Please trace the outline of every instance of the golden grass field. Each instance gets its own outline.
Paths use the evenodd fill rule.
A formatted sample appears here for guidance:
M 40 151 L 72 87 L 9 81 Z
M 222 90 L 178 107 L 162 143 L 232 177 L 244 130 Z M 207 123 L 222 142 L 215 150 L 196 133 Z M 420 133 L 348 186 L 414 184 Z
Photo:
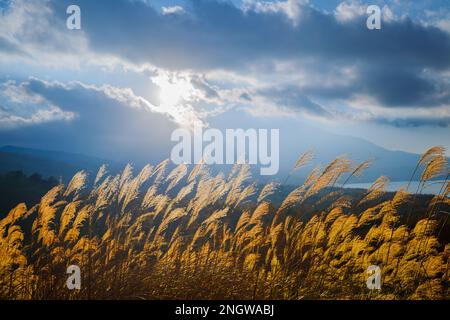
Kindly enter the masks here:
M 433 147 L 423 154 L 412 174 L 419 176 L 422 187 L 439 177 L 445 181 L 440 194 L 424 198 L 417 192 L 398 191 L 394 195 L 384 192 L 388 179 L 382 176 L 366 191 L 353 194 L 335 186 L 344 184 L 362 173 L 371 163 L 355 164 L 343 157 L 337 158 L 325 167 L 313 169 L 306 181 L 278 201 L 280 185 L 273 182 L 260 187 L 252 177 L 249 165 L 234 165 L 229 173 L 212 174 L 208 166 L 201 164 L 191 167 L 180 165 L 170 171 L 168 159 L 154 167 L 148 164 L 135 176 L 129 164 L 119 175 L 109 175 L 104 165 L 90 183 L 85 171 L 78 172 L 67 186 L 61 184 L 48 191 L 38 204 L 28 208 L 22 203 L 8 213 L 2 213 L 0 223 L 0 299 L 445 299 L 449 299 L 449 265 L 450 245 L 446 237 L 450 203 L 447 160 L 443 147 Z M 366 286 L 368 265 L 378 265 L 382 272 L 382 290 L 368 290 Z M 73 264 L 80 266 L 82 277 L 81 290 L 68 290 L 66 268 Z M 299 158 L 291 173 L 313 161 L 312 153 L 307 152 Z

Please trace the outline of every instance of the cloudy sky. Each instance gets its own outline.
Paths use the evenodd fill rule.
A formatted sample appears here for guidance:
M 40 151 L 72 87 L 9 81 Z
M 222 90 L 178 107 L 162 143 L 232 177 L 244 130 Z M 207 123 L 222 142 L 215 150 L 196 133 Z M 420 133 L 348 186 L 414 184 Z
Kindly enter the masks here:
M 302 141 L 314 141 L 314 131 L 361 138 L 388 149 L 419 153 L 431 145 L 450 145 L 450 3 L 446 0 L 403 1 L 378 1 L 288 0 L 282 1 L 238 0 L 229 1 L 207 0 L 74 0 L 68 1 L 54 0 L 0 0 L 0 143 L 79 152 L 102 157 L 124 159 L 138 157 L 154 160 L 168 157 L 170 150 L 170 133 L 177 127 L 189 127 L 196 123 L 219 128 L 252 127 L 290 128 L 281 137 L 301 146 Z M 367 30 L 366 7 L 376 3 L 382 10 L 382 30 Z M 68 30 L 66 7 L 76 3 L 81 9 L 81 30 Z

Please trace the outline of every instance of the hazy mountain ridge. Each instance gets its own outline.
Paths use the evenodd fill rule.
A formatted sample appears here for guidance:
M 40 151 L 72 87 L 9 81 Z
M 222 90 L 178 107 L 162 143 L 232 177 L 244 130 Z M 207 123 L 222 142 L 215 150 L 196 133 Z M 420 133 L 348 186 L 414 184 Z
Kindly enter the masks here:
M 20 147 L 16 146 L 5 146 L 0 148 L 0 173 L 20 170 L 26 174 L 38 173 L 45 177 L 55 177 L 66 182 L 78 171 L 85 170 L 94 175 L 102 164 L 107 164 L 111 173 L 121 170 L 126 163 L 112 160 L 99 158 L 82 154 L 62 151 L 54 151 Z M 400 151 L 391 151 L 383 148 L 359 138 L 333 136 L 334 140 L 325 139 L 315 147 L 316 152 L 315 161 L 323 166 L 340 154 L 329 150 L 326 145 L 331 143 L 335 146 L 346 145 L 341 147 L 348 153 L 339 153 L 346 155 L 355 162 L 371 159 L 374 161 L 361 178 L 352 178 L 352 182 L 370 182 L 382 175 L 386 176 L 392 181 L 408 180 L 417 162 L 419 155 Z M 277 176 L 260 176 L 261 180 L 277 180 L 284 181 L 295 161 L 293 157 L 286 157 L 282 151 L 280 157 L 280 170 Z M 306 167 L 289 178 L 289 184 L 301 183 L 310 168 Z M 135 163 L 136 169 L 139 169 L 145 164 L 141 163 Z M 259 171 L 255 166 L 253 171 L 256 177 Z M 221 171 L 229 166 L 218 166 Z M 292 146 L 285 146 L 291 151 Z M 134 163 L 132 158 L 129 163 Z
M 102 164 L 106 163 L 113 167 L 117 166 L 116 162 L 80 154 L 58 151 L 53 151 L 19 147 L 15 146 L 5 146 L 0 149 L 0 173 L 4 173 L 12 171 L 21 171 L 28 175 L 37 173 L 45 177 L 54 177 L 61 180 L 66 183 L 75 173 L 81 170 L 86 170 L 91 173 L 95 173 Z

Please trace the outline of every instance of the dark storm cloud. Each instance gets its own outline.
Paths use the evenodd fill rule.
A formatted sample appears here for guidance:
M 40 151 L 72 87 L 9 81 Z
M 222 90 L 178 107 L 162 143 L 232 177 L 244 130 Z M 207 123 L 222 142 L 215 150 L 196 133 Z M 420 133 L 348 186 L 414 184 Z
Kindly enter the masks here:
M 269 98 L 273 102 L 279 106 L 291 109 L 291 110 L 296 111 L 303 112 L 311 115 L 329 118 L 331 116 L 322 106 L 317 103 L 312 101 L 306 96 L 297 88 L 292 86 L 281 88 L 276 88 L 261 90 L 257 93 L 260 95 Z
M 381 107 L 398 108 L 407 107 L 419 109 L 437 107 L 447 107 L 450 102 L 450 86 L 448 77 L 450 66 L 450 34 L 438 28 L 413 21 L 408 18 L 383 20 L 381 30 L 367 30 L 365 15 L 344 21 L 340 20 L 334 14 L 326 13 L 300 1 L 291 0 L 295 10 L 289 14 L 280 9 L 259 11 L 255 7 L 245 10 L 225 1 L 211 0 L 187 0 L 182 11 L 178 10 L 176 14 L 164 14 L 146 1 L 123 0 L 107 1 L 80 0 L 75 3 L 81 7 L 82 31 L 67 30 L 65 24 L 67 7 L 72 1 L 51 1 L 41 3 L 51 7 L 53 15 L 44 15 L 45 23 L 37 24 L 35 33 L 33 15 L 27 16 L 26 31 L 0 34 L 0 53 L 11 55 L 30 54 L 31 59 L 40 52 L 57 51 L 56 55 L 73 51 L 84 43 L 80 38 L 86 37 L 88 45 L 85 57 L 114 56 L 139 64 L 148 63 L 157 67 L 179 71 L 183 69 L 198 73 L 220 69 L 256 78 L 271 78 L 273 101 L 293 109 L 298 109 L 323 117 L 328 117 L 327 105 L 348 104 L 358 97 L 367 96 Z M 193 79 L 193 85 L 212 101 L 218 99 L 219 88 L 210 85 L 203 78 Z M 296 75 L 302 75 L 303 83 L 295 83 Z M 292 67 L 278 69 L 278 62 Z M 296 87 L 296 91 L 282 89 L 290 86 Z M 255 92 L 261 88 L 257 87 L 248 91 Z M 321 106 L 313 101 L 321 101 Z
M 359 84 L 356 91 L 363 92 L 374 97 L 383 105 L 389 107 L 430 107 L 446 105 L 450 105 L 450 86 L 447 79 L 442 79 L 423 74 L 423 72 L 414 66 L 381 66 L 369 66 L 365 68 L 366 77 Z
M 239 67 L 246 63 L 260 59 L 295 59 L 309 57 L 333 60 L 336 64 L 360 61 L 370 62 L 374 64 L 411 66 L 415 68 L 426 67 L 438 69 L 447 69 L 450 65 L 450 38 L 448 34 L 436 28 L 423 26 L 406 19 L 395 22 L 383 23 L 383 28 L 378 31 L 367 30 L 365 17 L 357 18 L 349 22 L 341 23 L 332 15 L 323 13 L 308 6 L 302 6 L 298 23 L 294 24 L 282 13 L 261 13 L 253 11 L 244 11 L 227 2 L 207 0 L 190 0 L 189 15 L 162 15 L 154 8 L 141 1 L 78 1 L 83 13 L 83 29 L 89 37 L 93 48 L 119 54 L 129 58 L 160 63 L 166 67 L 191 68 Z M 68 1 L 58 1 L 54 4 L 56 13 L 65 13 Z
M 92 49 L 101 52 L 114 54 L 135 62 L 148 62 L 165 68 L 178 69 L 192 69 L 202 71 L 221 68 L 242 72 L 250 65 L 263 61 L 312 61 L 309 70 L 323 70 L 323 76 L 328 76 L 324 66 L 341 67 L 354 66 L 354 78 L 345 86 L 337 88 L 324 87 L 319 84 L 308 86 L 303 93 L 305 97 L 324 97 L 330 99 L 350 98 L 356 94 L 365 94 L 375 98 L 382 106 L 391 107 L 418 106 L 422 107 L 437 106 L 449 103 L 448 87 L 439 72 L 450 69 L 450 35 L 437 28 L 416 23 L 408 19 L 383 22 L 381 30 L 367 30 L 365 16 L 344 22 L 338 21 L 335 16 L 304 5 L 299 4 L 300 14 L 295 24 L 282 12 L 269 12 L 244 11 L 227 2 L 207 0 L 189 1 L 185 14 L 163 15 L 155 8 L 140 1 L 77 1 L 82 9 L 83 32 L 87 35 Z M 65 19 L 64 10 L 69 2 L 58 1 L 54 4 L 54 10 Z M 319 106 L 310 105 L 309 109 L 325 114 Z M 424 77 L 424 69 L 432 76 Z M 293 69 L 292 73 L 302 71 Z
M 33 141 L 35 147 L 50 149 L 64 149 L 68 147 L 72 150 L 111 159 L 128 159 L 130 155 L 142 157 L 135 160 L 158 161 L 169 156 L 170 134 L 176 127 L 175 123 L 163 114 L 154 112 L 136 102 L 131 94 L 126 92 L 114 92 L 117 88 L 110 87 L 100 88 L 86 86 L 80 83 L 63 84 L 56 82 L 47 82 L 33 78 L 18 85 L 30 95 L 38 95 L 48 103 L 56 106 L 65 112 L 73 112 L 76 116 L 69 121 L 54 121 L 43 123 L 38 123 L 32 126 L 22 126 L 16 130 L 2 130 L 0 144 L 20 144 L 24 141 Z

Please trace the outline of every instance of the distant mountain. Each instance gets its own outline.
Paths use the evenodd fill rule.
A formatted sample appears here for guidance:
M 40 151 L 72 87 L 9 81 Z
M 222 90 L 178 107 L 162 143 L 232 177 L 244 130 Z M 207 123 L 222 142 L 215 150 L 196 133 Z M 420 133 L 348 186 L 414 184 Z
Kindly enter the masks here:
M 225 131 L 229 123 L 233 123 L 234 128 L 249 129 L 248 123 L 252 123 L 252 128 L 279 128 L 280 150 L 280 164 L 279 173 L 276 177 L 281 181 L 285 180 L 299 156 L 307 150 L 313 150 L 315 155 L 311 164 L 296 172 L 294 176 L 289 178 L 288 183 L 301 183 L 315 165 L 325 166 L 337 157 L 343 155 L 355 162 L 361 162 L 367 160 L 373 160 L 371 165 L 361 177 L 351 179 L 351 183 L 373 182 L 382 175 L 386 176 L 392 181 L 406 181 L 410 179 L 420 155 L 402 151 L 389 150 L 357 136 L 359 132 L 355 132 L 355 136 L 341 135 L 330 132 L 325 129 L 297 119 L 292 120 L 284 118 L 267 120 L 262 118 L 253 118 L 243 112 L 223 115 L 221 119 L 211 119 L 211 126 Z M 261 181 L 273 179 L 273 176 L 262 176 Z
M 15 207 L 20 203 L 25 203 L 29 208 L 39 202 L 42 196 L 46 194 L 51 188 L 58 184 L 58 181 L 53 177 L 45 179 L 38 174 L 34 174 L 27 176 L 23 173 L 19 171 L 12 171 L 4 174 L 0 174 L 0 219 L 7 215 L 9 211 Z
M 311 139 L 301 141 L 301 149 L 296 156 L 288 152 L 283 153 L 283 150 L 295 150 L 295 145 L 289 145 L 281 146 L 281 169 L 289 168 L 296 162 L 296 157 L 306 150 L 311 149 L 315 151 L 315 155 L 314 164 L 320 164 L 324 166 L 337 157 L 343 155 L 357 163 L 367 160 L 372 160 L 370 167 L 366 169 L 361 177 L 356 177 L 352 178 L 352 182 L 372 182 L 383 175 L 388 177 L 392 181 L 408 181 L 411 177 L 420 155 L 406 152 L 389 150 L 363 139 L 349 136 L 331 134 L 325 131 L 316 131 Z M 311 170 L 312 166 L 300 171 L 297 175 L 301 179 Z M 300 136 L 312 136 L 312 134 L 302 128 L 298 130 Z
M 108 164 L 113 171 L 121 165 L 116 162 L 79 154 L 57 151 L 42 150 L 12 146 L 5 146 L 0 148 L 0 173 L 4 173 L 12 171 L 21 171 L 28 175 L 38 173 L 44 177 L 50 177 L 61 178 L 65 183 L 78 171 L 84 169 L 91 173 L 95 173 L 102 164 Z
M 299 155 L 309 149 L 315 149 L 315 158 L 311 164 L 301 169 L 288 179 L 288 184 L 297 184 L 302 182 L 315 165 L 319 164 L 323 167 L 338 156 L 344 154 L 353 161 L 358 162 L 370 159 L 374 160 L 362 177 L 353 177 L 349 183 L 369 183 L 373 182 L 382 175 L 386 176 L 392 181 L 409 181 L 420 155 L 399 151 L 391 151 L 376 145 L 363 139 L 353 137 L 336 135 L 317 129 L 312 137 L 310 128 L 299 127 L 296 133 L 299 139 L 280 139 L 280 169 L 278 174 L 274 176 L 260 176 L 258 167 L 253 167 L 254 176 L 261 182 L 276 179 L 283 182 Z M 79 170 L 86 170 L 94 176 L 101 164 L 108 164 L 109 171 L 114 174 L 123 169 L 125 163 L 115 160 L 108 160 L 80 154 L 58 151 L 41 150 L 14 146 L 5 146 L 0 148 L 0 173 L 20 170 L 29 175 L 37 172 L 44 177 L 62 178 L 65 183 Z M 230 170 L 231 166 L 227 165 L 218 165 L 212 168 L 213 172 Z M 137 171 L 146 163 L 135 162 Z M 133 155 L 130 155 L 129 162 L 134 162 Z M 308 139 L 300 139 L 302 137 L 311 137 Z

